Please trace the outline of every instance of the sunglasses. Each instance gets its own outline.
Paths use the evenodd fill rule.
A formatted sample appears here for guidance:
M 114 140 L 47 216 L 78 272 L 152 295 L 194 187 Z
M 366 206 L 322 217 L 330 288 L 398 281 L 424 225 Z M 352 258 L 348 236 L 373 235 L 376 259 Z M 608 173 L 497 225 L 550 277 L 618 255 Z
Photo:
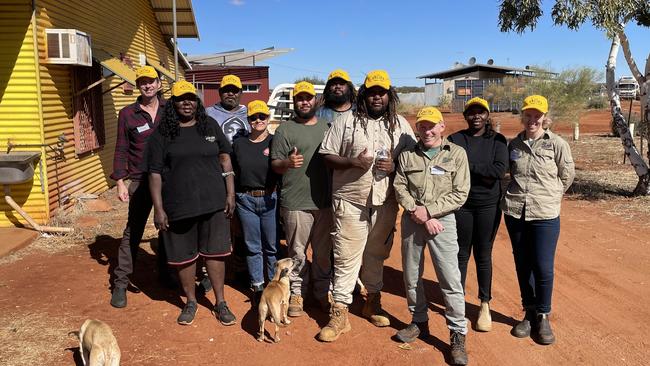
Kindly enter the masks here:
M 264 122 L 270 117 L 267 115 L 259 113 L 248 117 L 248 119 L 250 123 L 255 123 Z

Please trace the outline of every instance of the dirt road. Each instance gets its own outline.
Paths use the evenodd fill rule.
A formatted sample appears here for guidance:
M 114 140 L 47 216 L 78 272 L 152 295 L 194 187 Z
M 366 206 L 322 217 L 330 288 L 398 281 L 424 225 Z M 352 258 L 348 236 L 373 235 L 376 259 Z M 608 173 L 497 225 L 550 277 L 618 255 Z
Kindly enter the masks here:
M 425 286 L 429 297 L 431 338 L 412 343 L 408 351 L 390 338 L 410 321 L 404 297 L 398 235 L 385 269 L 384 307 L 392 316 L 391 327 L 378 329 L 359 316 L 361 304 L 357 299 L 351 308 L 352 331 L 332 344 L 321 343 L 315 338 L 321 326 L 327 322 L 327 315 L 314 308 L 308 308 L 308 316 L 295 319 L 290 326 L 282 330 L 282 341 L 278 345 L 256 342 L 257 321 L 247 301 L 247 289 L 228 284 L 225 295 L 239 322 L 231 327 L 221 326 L 210 313 L 213 294 L 201 299 L 197 318 L 192 326 L 183 327 L 175 323 L 182 302 L 176 291 L 161 288 L 156 280 L 154 255 L 147 240 L 140 247 L 139 270 L 133 280 L 142 293 L 129 293 L 127 309 L 114 309 L 109 304 L 109 276 L 116 262 L 117 248 L 126 213 L 126 205 L 116 201 L 114 191 L 104 195 L 115 209 L 96 215 L 100 223 L 111 222 L 113 229 L 93 234 L 92 228 L 85 229 L 86 236 L 71 248 L 53 253 L 34 250 L 17 260 L 1 262 L 0 267 L 0 365 L 81 365 L 75 340 L 66 335 L 88 318 L 99 318 L 112 326 L 121 347 L 123 365 L 398 365 L 444 365 L 449 335 L 443 317 L 444 306 L 429 257 L 426 261 Z M 561 234 L 558 247 L 552 321 L 558 342 L 551 346 L 539 346 L 529 339 L 516 339 L 508 334 L 514 322 L 521 317 L 518 290 L 509 241 L 503 224 L 498 234 L 494 251 L 493 312 L 493 331 L 486 333 L 469 332 L 467 347 L 471 365 L 645 365 L 650 357 L 650 343 L 644 331 L 650 315 L 650 256 L 647 226 L 607 213 L 612 204 L 602 200 L 583 201 L 569 195 L 563 205 Z M 467 318 L 476 320 L 477 304 L 474 265 L 470 263 L 467 293 Z M 607 131 L 606 124 L 601 126 L 592 133 Z

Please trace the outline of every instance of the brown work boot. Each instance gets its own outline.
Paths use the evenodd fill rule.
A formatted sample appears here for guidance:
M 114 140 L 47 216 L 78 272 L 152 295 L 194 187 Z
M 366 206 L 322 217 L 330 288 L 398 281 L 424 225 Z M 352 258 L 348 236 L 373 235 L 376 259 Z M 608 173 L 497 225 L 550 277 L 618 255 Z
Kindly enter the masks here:
M 303 306 L 303 298 L 299 295 L 291 294 L 290 298 L 289 303 L 287 314 L 290 317 L 299 317 L 303 315 L 304 315 Z
M 476 324 L 476 330 L 483 332 L 489 332 L 492 328 L 492 322 L 490 313 L 489 302 L 481 302 L 480 310 Z
M 351 330 L 351 326 L 348 317 L 348 309 L 345 304 L 335 303 L 331 306 L 330 319 L 327 325 L 322 328 L 318 336 L 318 339 L 324 342 L 333 342 L 342 334 Z
M 466 336 L 459 332 L 452 331 L 450 335 L 451 351 L 451 357 L 452 361 L 451 364 L 456 365 L 468 365 L 468 357 L 465 348 L 465 340 Z
M 390 321 L 387 314 L 381 307 L 381 292 L 375 293 L 368 293 L 367 298 L 362 310 L 362 316 L 370 320 L 372 324 L 378 327 L 385 327 L 390 325 Z

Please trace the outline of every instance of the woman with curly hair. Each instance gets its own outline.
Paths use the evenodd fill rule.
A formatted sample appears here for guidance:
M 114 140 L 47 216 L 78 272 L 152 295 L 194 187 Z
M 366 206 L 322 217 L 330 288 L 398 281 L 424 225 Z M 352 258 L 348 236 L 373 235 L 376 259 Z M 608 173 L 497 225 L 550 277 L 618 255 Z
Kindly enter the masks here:
M 177 268 L 182 287 L 188 300 L 177 320 L 179 324 L 188 325 L 193 322 L 197 309 L 195 290 L 196 261 L 200 257 L 204 257 L 216 300 L 214 311 L 218 320 L 224 325 L 235 324 L 235 317 L 229 309 L 224 299 L 225 258 L 231 253 L 229 222 L 235 208 L 234 178 L 230 158 L 231 146 L 217 122 L 207 115 L 193 85 L 186 81 L 178 81 L 173 86 L 171 100 L 166 104 L 160 126 L 151 137 L 148 155 L 150 188 L 154 209 L 154 222 L 162 237 L 168 254 L 168 263 Z
M 480 302 L 480 310 L 475 325 L 476 330 L 486 332 L 491 330 L 492 325 L 489 304 L 491 297 L 492 271 L 492 250 L 494 241 L 501 219 L 499 204 L 502 194 L 501 183 L 508 166 L 507 140 L 503 135 L 493 130 L 489 114 L 489 103 L 484 99 L 476 97 L 466 101 L 463 114 L 468 125 L 467 129 L 452 134 L 448 139 L 465 150 L 469 161 L 471 184 L 468 199 L 460 209 L 455 212 L 459 248 L 458 259 L 462 285 L 464 290 L 469 258 L 473 251 L 478 284 L 478 295 Z

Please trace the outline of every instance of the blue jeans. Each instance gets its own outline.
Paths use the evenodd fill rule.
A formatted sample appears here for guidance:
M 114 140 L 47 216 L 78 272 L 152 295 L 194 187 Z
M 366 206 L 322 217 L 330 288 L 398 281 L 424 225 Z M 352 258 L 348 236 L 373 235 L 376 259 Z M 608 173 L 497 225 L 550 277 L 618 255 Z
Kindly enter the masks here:
M 554 260 L 560 229 L 560 221 L 559 216 L 553 219 L 525 221 L 525 217 L 518 219 L 508 215 L 504 215 L 507 229 L 511 240 L 515 265 L 520 289 L 523 307 L 528 310 L 535 310 L 539 313 L 550 313 L 554 276 Z
M 264 283 L 264 267 L 266 264 L 266 273 L 269 281 L 273 278 L 275 269 L 278 241 L 276 230 L 276 214 L 277 196 L 275 192 L 271 193 L 273 194 L 260 197 L 254 197 L 244 193 L 236 193 L 236 208 L 241 222 L 244 239 L 247 250 L 246 258 L 248 270 L 251 278 L 251 285 L 256 286 Z

